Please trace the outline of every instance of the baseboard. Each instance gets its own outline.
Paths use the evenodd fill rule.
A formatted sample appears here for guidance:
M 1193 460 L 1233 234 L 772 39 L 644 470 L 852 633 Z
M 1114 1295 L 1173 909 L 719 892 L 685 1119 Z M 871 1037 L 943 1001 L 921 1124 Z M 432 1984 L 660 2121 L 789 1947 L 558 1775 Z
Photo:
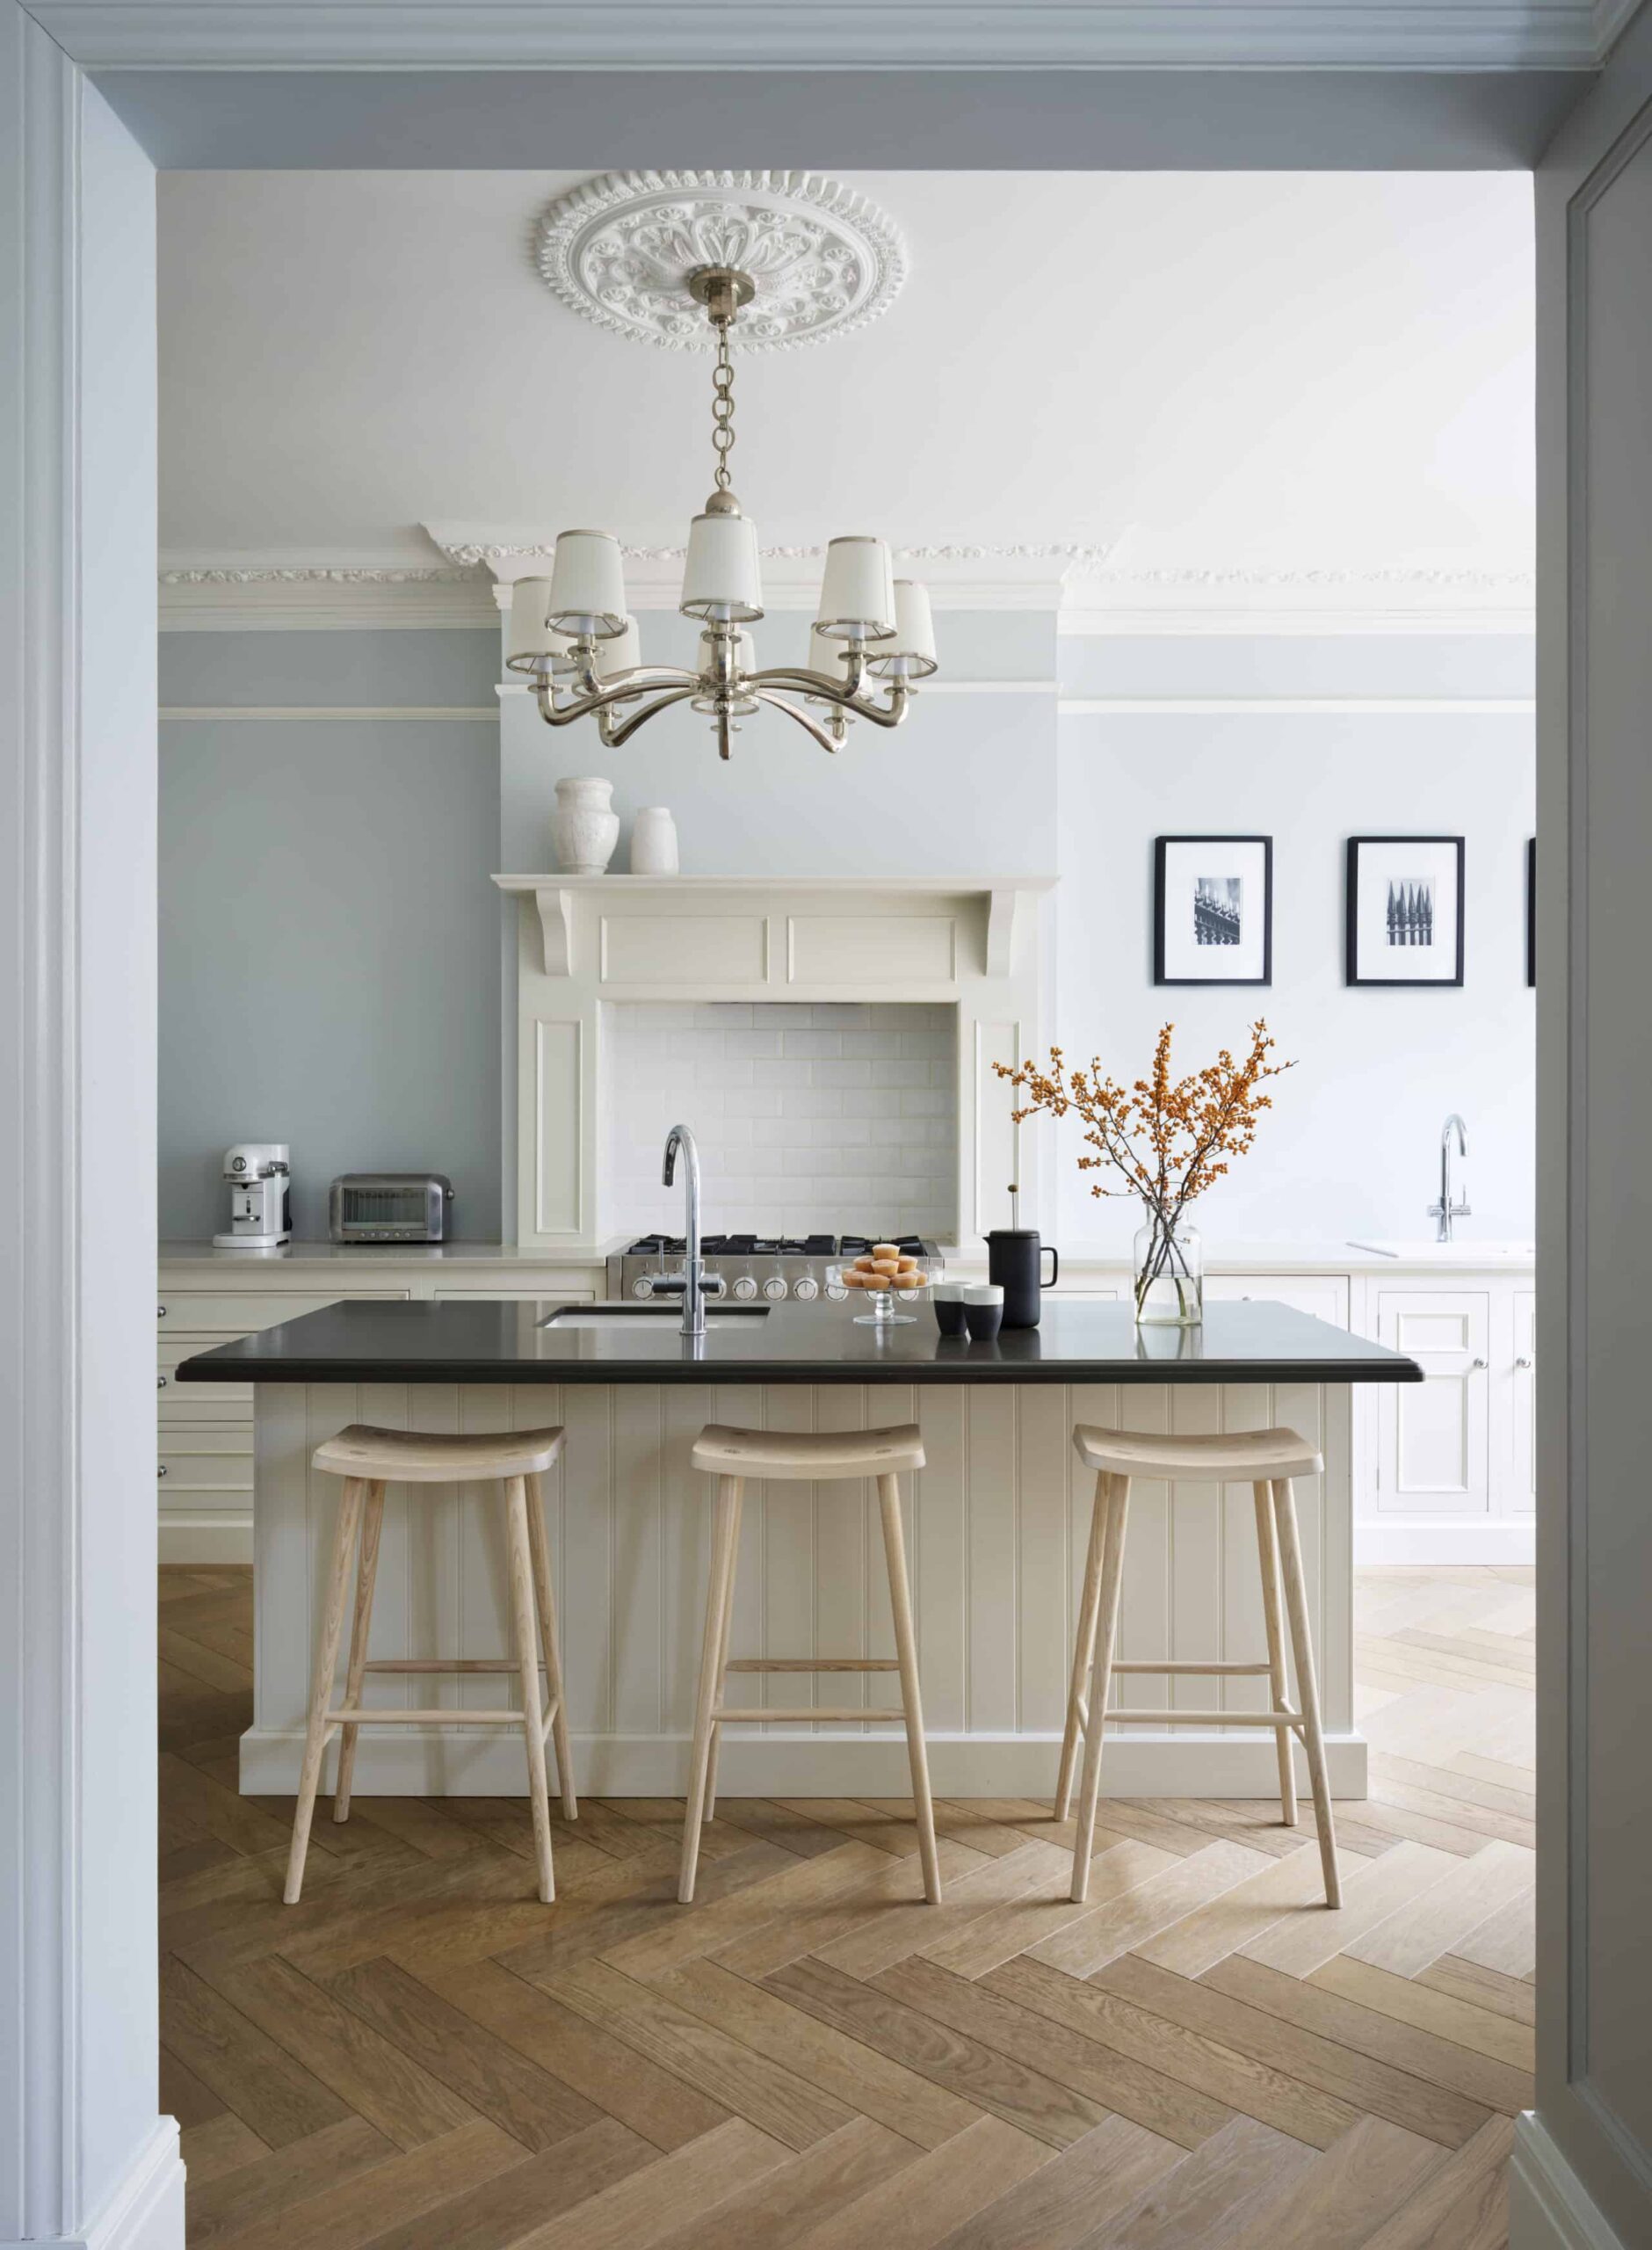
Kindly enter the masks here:
M 69 2235 L 35 2235 L 23 2243 L 0 2242 L 0 2250 L 185 2250 L 185 2167 L 179 2152 L 178 2124 L 171 2116 L 160 2116 L 100 2213 L 89 2227 Z
M 910 1791 L 905 1747 L 900 1735 L 777 1733 L 728 1736 L 721 1753 L 720 1787 L 729 1795 L 900 1796 Z M 363 1729 L 359 1738 L 353 1789 L 361 1796 L 520 1796 L 525 1789 L 520 1738 L 504 1730 Z M 1273 1739 L 1250 1729 L 1245 1736 L 1133 1733 L 1109 1738 L 1103 1767 L 1103 1793 L 1109 1796 L 1266 1799 L 1277 1796 L 1278 1778 Z M 928 1746 L 933 1786 L 939 1794 L 956 1796 L 1049 1796 L 1061 1749 L 1058 1735 L 930 1735 Z M 676 1796 L 685 1788 L 690 1743 L 685 1736 L 574 1736 L 576 1786 L 593 1796 Z M 290 1796 L 297 1789 L 302 1733 L 254 1729 L 240 1738 L 240 1788 L 243 1794 Z M 1362 1736 L 1351 1734 L 1327 1738 L 1332 1794 L 1361 1800 L 1366 1796 L 1366 1745 Z M 330 1790 L 336 1746 L 329 1751 L 322 1789 Z M 1298 1749 L 1299 1783 L 1307 1796 L 1307 1775 Z
M 1627 2250 L 1627 2246 L 1606 2221 L 1536 2113 L 1529 2110 L 1517 2118 L 1509 2170 L 1509 2250 Z
M 1460 1520 L 1429 1518 L 1409 1521 L 1397 1515 L 1386 1520 L 1356 1521 L 1353 1530 L 1354 1565 L 1530 1565 L 1535 1561 L 1534 1525 L 1531 1519 Z
M 251 1564 L 253 1560 L 253 1535 L 251 1513 L 187 1512 L 163 1513 L 158 1522 L 157 1551 L 160 1564 L 205 1566 Z

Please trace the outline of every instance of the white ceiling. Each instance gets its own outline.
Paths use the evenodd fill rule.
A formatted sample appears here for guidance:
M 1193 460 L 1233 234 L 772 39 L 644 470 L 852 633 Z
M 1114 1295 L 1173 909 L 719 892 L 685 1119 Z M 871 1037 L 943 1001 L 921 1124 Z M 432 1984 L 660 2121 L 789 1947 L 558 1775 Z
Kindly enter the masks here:
M 1531 183 L 1520 174 L 850 174 L 906 232 L 912 273 L 890 314 L 864 333 L 750 361 L 739 377 L 736 485 L 766 547 L 815 544 L 838 529 L 879 529 L 900 545 L 1059 543 L 1104 548 L 1129 567 L 1507 571 L 1529 568 L 1532 541 Z M 605 335 L 560 307 L 534 272 L 531 233 L 539 211 L 580 174 L 382 172 L 163 174 L 161 178 L 162 528 L 169 560 L 435 561 L 420 524 L 604 525 L 635 544 L 678 545 L 709 484 L 709 363 Z

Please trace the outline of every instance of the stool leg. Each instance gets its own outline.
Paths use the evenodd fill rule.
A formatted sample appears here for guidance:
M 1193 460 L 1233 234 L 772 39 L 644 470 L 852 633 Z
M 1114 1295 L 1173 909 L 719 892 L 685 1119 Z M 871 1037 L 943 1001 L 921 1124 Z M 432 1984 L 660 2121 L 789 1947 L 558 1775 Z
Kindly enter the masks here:
M 299 1899 L 327 1734 L 327 1714 L 332 1694 L 353 1551 L 368 1486 L 365 1480 L 346 1479 L 339 1506 L 313 1678 L 306 1738 L 284 1892 L 284 1903 L 293 1904 Z
M 525 1477 L 505 1478 L 509 1581 L 523 1709 L 523 1723 L 541 1901 L 551 1903 L 555 1896 L 535 1616 L 534 1590 Z
M 1270 1486 L 1265 1481 L 1257 1481 L 1253 1487 L 1259 1564 L 1272 1706 L 1277 1712 L 1290 1709 L 1282 1615 L 1279 1556 Z M 1275 1730 L 1282 1820 L 1285 1825 L 1296 1826 L 1298 1815 L 1292 1730 L 1281 1728 Z
M 1077 1628 L 1068 1710 L 1052 1815 L 1056 1822 L 1065 1821 L 1069 1813 L 1080 1728 L 1079 1706 L 1087 1695 L 1090 1666 L 1093 1663 L 1098 1624 L 1102 1566 L 1107 1515 L 1107 1475 L 1098 1474 Z
M 1098 1644 L 1090 1680 L 1084 1759 L 1069 1891 L 1071 1901 L 1081 1904 L 1086 1899 L 1095 1827 L 1104 1736 L 1116 1639 L 1130 1483 L 1127 1477 L 1110 1477 L 1098 1613 Z
M 369 1483 L 363 1512 L 354 1607 L 344 1698 L 345 1709 L 359 1709 L 367 1651 L 383 1511 L 385 1486 L 380 1480 Z M 348 1722 L 342 1726 L 331 1818 L 342 1824 L 349 1815 L 359 1726 Z
M 577 1818 L 577 1805 L 568 1726 L 554 1595 L 541 1477 L 536 1474 L 528 1479 L 527 1524 L 547 1695 L 557 1709 L 551 1726 L 558 1777 L 561 1811 L 563 1819 L 570 1822 Z
M 728 1595 L 723 1605 L 714 1707 L 722 1702 L 732 1627 L 733 1590 L 735 1564 L 731 1562 Z M 715 1816 L 718 1774 L 722 1736 L 721 1724 L 714 1729 L 707 1764 L 706 1790 L 702 1818 L 706 1822 Z M 743 1511 L 743 1483 L 735 1479 L 732 1502 L 732 1519 L 729 1537 L 734 1556 L 737 1558 Z
M 888 1475 L 877 1478 L 891 1603 L 902 1686 L 905 1728 L 919 1840 L 925 1899 L 931 1904 L 940 1904 L 942 1893 L 921 1701 L 918 1666 L 902 1528 L 898 1477 Z
M 1298 1693 L 1304 1722 L 1305 1747 L 1315 1811 L 1328 1907 L 1339 1908 L 1341 1901 L 1332 1810 L 1321 1720 L 1315 1669 L 1293 1489 L 1290 1480 L 1277 1480 L 1272 1484 L 1273 1505 L 1283 1568 L 1285 1594 L 1293 1646 Z
M 717 1704 L 720 1657 L 726 1645 L 727 1614 L 732 1603 L 735 1555 L 734 1531 L 740 1505 L 742 1480 L 725 1477 L 718 1478 L 713 1543 L 688 1793 L 679 1873 L 678 1898 L 683 1904 L 692 1901 L 712 1746 L 717 1729 L 713 1715 Z

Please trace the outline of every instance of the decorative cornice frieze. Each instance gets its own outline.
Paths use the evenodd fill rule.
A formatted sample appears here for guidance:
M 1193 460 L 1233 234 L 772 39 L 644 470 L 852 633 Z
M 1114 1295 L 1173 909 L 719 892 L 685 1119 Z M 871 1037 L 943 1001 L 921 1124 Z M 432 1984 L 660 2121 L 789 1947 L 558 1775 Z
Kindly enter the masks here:
M 162 569 L 158 578 L 162 586 L 300 584 L 360 585 L 468 584 L 483 583 L 474 568 L 418 567 L 413 568 L 242 565 Z

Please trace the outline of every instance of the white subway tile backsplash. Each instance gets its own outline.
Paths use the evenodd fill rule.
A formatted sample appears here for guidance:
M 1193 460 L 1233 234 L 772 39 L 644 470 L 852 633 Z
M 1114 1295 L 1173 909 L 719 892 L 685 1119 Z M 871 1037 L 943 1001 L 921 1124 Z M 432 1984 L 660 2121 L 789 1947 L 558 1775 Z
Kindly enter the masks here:
M 612 1058 L 609 1158 L 620 1226 L 670 1228 L 680 1223 L 680 1199 L 660 1186 L 657 1152 L 670 1124 L 681 1115 L 697 1128 L 706 1163 L 705 1211 L 706 1228 L 756 1227 L 799 1232 L 865 1226 L 946 1238 L 955 1230 L 956 1068 L 954 1012 L 944 1005 L 786 1003 L 617 1004 L 604 1025 Z

